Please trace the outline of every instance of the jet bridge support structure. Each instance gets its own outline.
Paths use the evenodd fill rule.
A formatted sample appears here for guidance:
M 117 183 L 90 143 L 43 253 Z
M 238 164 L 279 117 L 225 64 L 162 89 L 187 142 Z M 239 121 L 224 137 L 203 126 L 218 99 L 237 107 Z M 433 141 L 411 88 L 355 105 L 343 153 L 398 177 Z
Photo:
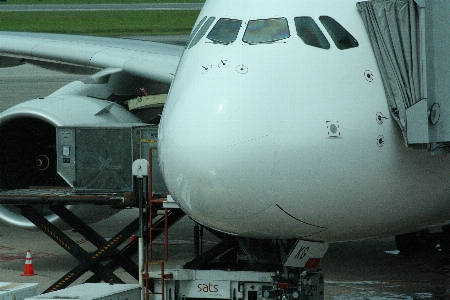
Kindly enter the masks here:
M 450 13 L 450 2 L 439 0 L 390 0 L 386 1 L 373 0 L 358 2 L 357 5 L 368 33 L 379 67 L 392 117 L 396 120 L 402 130 L 406 145 L 418 148 L 425 146 L 433 154 L 446 153 L 450 152 L 450 86 L 448 82 L 450 75 L 450 58 L 448 54 L 450 43 L 448 36 L 450 29 L 450 22 L 446 22 Z

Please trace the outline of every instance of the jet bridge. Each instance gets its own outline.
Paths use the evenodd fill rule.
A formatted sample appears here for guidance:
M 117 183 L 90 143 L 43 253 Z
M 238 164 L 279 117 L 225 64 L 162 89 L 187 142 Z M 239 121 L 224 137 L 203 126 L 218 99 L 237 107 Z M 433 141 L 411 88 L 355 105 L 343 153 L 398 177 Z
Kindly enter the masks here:
M 406 145 L 415 147 L 426 146 L 433 154 L 449 152 L 450 148 L 450 88 L 448 82 L 450 78 L 450 58 L 448 54 L 450 47 L 450 40 L 447 35 L 450 30 L 450 1 L 442 0 L 374 0 L 356 3 L 360 12 L 368 33 L 380 69 L 391 114 L 396 120 L 402 130 Z

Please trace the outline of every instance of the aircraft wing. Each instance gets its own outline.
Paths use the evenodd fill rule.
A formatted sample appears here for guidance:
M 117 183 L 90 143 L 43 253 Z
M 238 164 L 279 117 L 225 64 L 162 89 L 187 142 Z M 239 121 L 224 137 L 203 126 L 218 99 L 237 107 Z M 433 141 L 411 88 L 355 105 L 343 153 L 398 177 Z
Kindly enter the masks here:
M 74 65 L 102 69 L 109 68 L 120 69 L 124 72 L 143 78 L 149 79 L 164 83 L 170 84 L 174 75 L 184 48 L 181 46 L 128 39 L 52 34 L 9 32 L 0 32 L 0 56 L 22 58 L 27 60 Z
M 127 102 L 141 95 L 146 91 L 150 92 L 149 96 L 161 100 L 171 84 L 184 47 L 173 45 L 128 39 L 33 33 L 0 32 L 0 67 L 12 67 L 28 62 L 49 68 L 67 72 L 73 69 L 90 75 L 67 84 L 50 95 L 19 103 L 0 113 L 0 140 L 7 141 L 1 143 L 0 157 L 8 157 L 8 162 L 0 164 L 0 190 L 16 190 L 32 186 L 55 185 L 66 185 L 73 186 L 74 182 L 59 175 L 56 162 L 56 127 L 67 126 L 85 126 L 109 128 L 120 127 L 129 129 L 131 125 L 150 123 L 158 118 L 162 108 L 140 108 L 133 112 L 126 109 Z M 23 228 L 34 228 L 32 224 L 19 213 L 13 212 L 0 205 L 0 221 Z M 110 158 L 105 158 L 106 163 L 105 168 L 112 177 L 104 177 L 104 182 L 112 182 L 114 189 L 128 189 L 127 179 L 116 178 L 116 167 L 121 168 L 119 163 L 109 166 Z M 93 217 L 92 221 L 88 220 L 88 216 L 74 206 L 79 216 L 87 222 L 95 222 L 104 218 L 109 210 L 102 207 L 86 209 L 87 214 Z M 91 142 L 95 144 L 110 145 L 114 143 L 114 152 L 121 145 L 129 146 L 127 138 L 111 139 L 106 142 Z M 20 166 L 35 165 L 40 156 L 47 158 L 45 168 L 37 167 L 27 171 Z M 14 168 L 21 177 L 25 171 L 32 180 L 21 181 L 11 175 Z M 92 181 L 96 187 L 105 190 L 103 184 L 95 181 L 96 176 Z M 53 222 L 59 222 L 56 215 L 49 214 L 49 219 Z M 120 159 L 120 163 L 133 158 L 125 156 Z M 125 164 L 122 173 L 128 177 Z M 64 162 L 73 164 L 74 158 Z M 1 101 L 11 104 L 7 99 Z M 70 150 L 70 155 L 74 155 L 74 151 Z M 54 181 L 55 176 L 60 179 Z

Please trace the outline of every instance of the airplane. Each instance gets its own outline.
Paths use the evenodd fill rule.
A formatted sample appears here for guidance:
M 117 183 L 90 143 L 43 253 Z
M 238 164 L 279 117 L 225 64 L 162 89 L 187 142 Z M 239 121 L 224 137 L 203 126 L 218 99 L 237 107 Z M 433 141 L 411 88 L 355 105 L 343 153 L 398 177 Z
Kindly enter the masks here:
M 11 66 L 26 61 L 69 71 L 79 65 L 102 70 L 84 80 L 72 83 L 48 96 L 20 104 L 0 114 L 0 135 L 3 141 L 15 138 L 8 146 L 2 145 L 2 155 L 11 157 L 9 164 L 2 167 L 3 174 L 15 168 L 25 152 L 31 161 L 21 163 L 20 168 L 26 168 L 49 144 L 54 145 L 54 127 L 87 123 L 112 124 L 123 122 L 142 123 L 142 120 L 115 103 L 139 95 L 142 87 L 153 94 L 168 94 L 159 124 L 159 159 L 164 178 L 172 197 L 188 216 L 197 222 L 227 236 L 255 240 L 302 240 L 319 244 L 358 240 L 395 235 L 400 250 L 435 247 L 438 239 L 443 250 L 449 251 L 450 239 L 449 231 L 450 200 L 446 180 L 450 158 L 405 146 L 404 136 L 388 105 L 381 72 L 355 0 L 282 0 L 206 0 L 185 47 L 140 41 L 78 36 L 7 32 L 0 32 L 0 50 L 4 65 Z M 22 227 L 28 226 L 17 213 L 2 207 L 0 215 L 3 221 Z M 21 188 L 16 181 L 1 179 L 2 188 Z M 53 169 L 46 177 L 58 177 Z

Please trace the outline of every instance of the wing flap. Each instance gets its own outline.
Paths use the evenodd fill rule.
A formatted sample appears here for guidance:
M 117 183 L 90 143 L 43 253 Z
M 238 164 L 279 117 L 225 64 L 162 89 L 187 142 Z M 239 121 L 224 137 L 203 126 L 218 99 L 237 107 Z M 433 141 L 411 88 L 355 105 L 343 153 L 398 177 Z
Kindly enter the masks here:
M 184 46 L 170 45 L 145 41 L 136 41 L 117 38 L 89 37 L 51 34 L 25 33 L 0 32 L 0 54 L 33 60 L 56 62 L 98 68 L 118 68 L 130 74 L 144 78 L 170 84 L 177 68 Z

